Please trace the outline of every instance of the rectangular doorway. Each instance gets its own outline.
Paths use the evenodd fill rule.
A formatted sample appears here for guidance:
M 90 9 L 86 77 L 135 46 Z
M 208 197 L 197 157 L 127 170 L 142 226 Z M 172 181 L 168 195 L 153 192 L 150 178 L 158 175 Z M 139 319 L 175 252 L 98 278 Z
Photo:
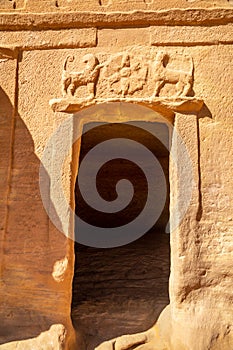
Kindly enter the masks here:
M 168 284 L 170 271 L 170 236 L 168 231 L 169 213 L 169 130 L 165 123 L 137 121 L 133 126 L 129 123 L 95 123 L 85 124 L 81 144 L 79 164 L 83 161 L 88 152 L 103 141 L 119 138 L 124 138 L 136 141 L 146 147 L 154 155 L 161 165 L 166 181 L 167 193 L 164 207 L 158 220 L 143 236 L 128 244 L 113 248 L 103 248 L 89 247 L 75 242 L 75 267 L 73 283 L 72 318 L 75 329 L 82 334 L 86 349 L 91 350 L 104 341 L 126 334 L 130 334 L 144 331 L 153 326 L 164 307 L 169 304 Z M 96 185 L 100 195 L 107 201 L 113 201 L 116 197 L 115 185 L 121 178 L 126 178 L 133 184 L 135 192 L 132 201 L 126 208 L 118 213 L 108 213 L 98 212 L 89 206 L 82 197 L 77 180 L 75 189 L 76 215 L 92 225 L 98 227 L 105 227 L 111 233 L 110 228 L 125 225 L 139 215 L 145 204 L 148 188 L 142 170 L 126 159 L 119 158 L 107 163 L 100 169 L 96 181 Z M 163 143 L 153 135 L 152 130 L 156 130 L 156 134 L 161 136 Z M 75 227 L 75 232 L 78 242 L 79 228 Z M 94 164 L 86 164 L 90 169 Z M 159 198 L 158 193 L 154 193 L 155 198 Z M 161 191 L 158 187 L 155 191 Z

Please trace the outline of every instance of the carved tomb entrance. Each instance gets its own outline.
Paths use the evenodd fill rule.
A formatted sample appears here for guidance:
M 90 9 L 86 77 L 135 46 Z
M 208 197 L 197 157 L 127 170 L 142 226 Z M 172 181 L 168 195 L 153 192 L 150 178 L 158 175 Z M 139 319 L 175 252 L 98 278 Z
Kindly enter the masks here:
M 170 249 L 168 229 L 169 213 L 169 151 L 153 134 L 153 130 L 159 133 L 165 144 L 169 146 L 169 131 L 166 123 L 138 121 L 132 125 L 128 123 L 90 123 L 84 125 L 84 131 L 81 141 L 79 164 L 83 161 L 88 152 L 103 141 L 119 138 L 134 140 L 152 152 L 162 167 L 166 181 L 167 189 L 166 203 L 158 220 L 150 230 L 140 238 L 126 245 L 107 249 L 103 248 L 88 247 L 79 243 L 75 243 L 75 253 L 76 257 L 73 287 L 72 316 L 74 327 L 83 334 L 87 349 L 92 349 L 102 342 L 120 335 L 141 332 L 150 328 L 156 321 L 160 313 L 169 302 L 168 287 L 170 268 Z M 88 205 L 82 197 L 76 180 L 75 198 L 76 202 L 76 214 L 84 220 L 94 226 L 109 228 L 111 236 L 111 228 L 126 225 L 137 217 L 145 205 L 147 198 L 147 181 L 142 169 L 129 160 L 118 158 L 103 164 L 96 179 L 96 185 L 100 195 L 107 201 L 112 201 L 116 199 L 116 185 L 119 180 L 126 178 L 131 182 L 134 188 L 134 194 L 131 202 L 126 208 L 116 213 L 105 213 L 96 211 Z M 155 194 L 155 206 L 160 194 L 159 185 Z M 94 165 L 90 163 L 86 164 L 89 169 Z M 145 166 L 148 166 L 147 161 L 145 157 Z M 76 227 L 77 235 L 80 228 Z

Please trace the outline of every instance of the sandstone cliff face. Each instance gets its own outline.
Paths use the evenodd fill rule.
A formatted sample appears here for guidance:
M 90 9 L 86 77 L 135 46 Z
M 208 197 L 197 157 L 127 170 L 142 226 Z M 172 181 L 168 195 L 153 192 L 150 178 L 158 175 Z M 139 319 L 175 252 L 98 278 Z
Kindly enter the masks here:
M 0 349 L 81 349 L 91 348 L 125 350 L 134 348 L 138 350 L 160 349 L 179 350 L 229 350 L 233 348 L 232 267 L 232 229 L 233 183 L 232 170 L 233 144 L 232 97 L 233 93 L 232 74 L 232 33 L 233 11 L 230 1 L 170 1 L 162 3 L 157 1 L 71 1 L 65 0 L 37 2 L 32 0 L 0 1 L 0 189 L 0 284 Z M 163 235 L 155 259 L 150 239 L 140 246 L 139 241 L 134 242 L 133 253 L 124 245 L 122 258 L 123 270 L 116 264 L 112 275 L 117 277 L 109 290 L 105 282 L 112 273 L 108 266 L 113 259 L 108 249 L 100 254 L 95 248 L 80 247 L 74 250 L 74 236 L 75 183 L 78 170 L 81 138 L 73 144 L 75 135 L 82 130 L 83 124 L 93 122 L 125 123 L 134 120 L 157 123 L 162 119 L 165 124 L 171 126 L 169 170 L 165 165 L 165 173 L 170 185 L 169 194 L 171 222 L 170 247 Z M 149 279 L 143 282 L 140 267 L 127 277 L 124 269 L 132 256 L 136 261 L 142 248 Z M 155 269 L 159 265 L 164 252 L 168 253 L 163 266 L 159 291 L 154 278 Z M 119 277 L 123 276 L 117 299 L 111 299 Z M 118 317 L 125 315 L 125 324 L 114 324 L 111 313 Z M 130 293 L 130 276 L 136 280 L 135 292 Z M 90 282 L 100 283 L 100 290 L 90 286 Z M 106 314 L 104 323 L 100 325 L 103 310 Z M 97 259 L 90 258 L 90 250 Z M 91 282 L 91 271 L 96 275 Z M 169 297 L 167 290 L 169 272 Z

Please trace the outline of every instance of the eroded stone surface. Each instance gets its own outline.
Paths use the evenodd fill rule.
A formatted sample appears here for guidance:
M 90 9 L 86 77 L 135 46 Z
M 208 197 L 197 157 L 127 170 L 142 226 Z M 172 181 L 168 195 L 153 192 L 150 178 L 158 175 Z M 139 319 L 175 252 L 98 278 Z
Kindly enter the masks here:
M 88 0 L 84 3 L 80 0 L 44 0 L 43 5 L 39 2 L 35 0 L 14 0 L 10 1 L 4 0 L 0 0 L 0 11 L 30 11 L 34 12 L 59 11 L 86 10 L 117 11 L 115 10 L 126 11 L 131 10 L 133 6 L 133 8 L 146 10 L 149 9 L 180 8 L 200 7 L 201 8 L 205 7 L 207 8 L 213 6 L 213 0 L 189 0 L 185 2 L 180 0 L 170 0 L 165 3 L 161 3 L 160 1 L 156 0 L 133 0 L 129 1 L 125 0 L 118 0 L 117 2 L 112 0 Z M 224 7 L 229 7 L 231 4 L 231 2 L 226 0 L 216 0 L 214 3 L 215 6 Z
M 60 325 L 54 325 L 47 331 L 42 333 L 37 337 L 36 338 L 27 340 L 9 343 L 4 345 L 0 345 L 0 349 L 5 350 L 28 350 L 37 349 L 52 350 L 56 349 L 59 350 L 63 350 L 65 345 L 66 334 L 67 332 L 64 326 Z
M 85 349 L 80 331 L 75 347 L 75 337 L 70 317 L 74 260 L 73 243 L 55 228 L 50 220 L 41 200 L 38 172 L 44 150 L 51 135 L 67 117 L 66 112 L 73 112 L 85 107 L 103 102 L 126 102 L 143 104 L 169 117 L 184 140 L 192 161 L 194 189 L 190 206 L 180 226 L 171 235 L 170 306 L 163 311 L 155 325 L 143 334 L 147 339 L 140 345 L 135 334 L 123 337 L 123 330 L 119 339 L 101 339 L 100 349 L 128 348 L 132 345 L 135 349 L 184 350 L 231 350 L 233 346 L 232 331 L 232 253 L 232 187 L 232 141 L 233 137 L 232 106 L 232 24 L 233 12 L 231 1 L 150 1 L 65 1 L 1 0 L 0 5 L 1 14 L 0 28 L 5 31 L 0 33 L 0 99 L 1 151 L 0 180 L 1 187 L 0 210 L 1 216 L 0 235 L 1 307 L 0 311 L 1 325 L 0 333 L 1 349 L 47 349 L 51 350 L 76 348 Z M 72 217 L 65 212 L 56 191 L 56 173 L 62 171 L 62 182 L 65 195 L 74 209 L 74 187 L 77 170 L 78 146 L 74 154 L 70 151 L 62 167 L 58 169 L 56 163 L 51 165 L 52 170 L 44 184 L 50 203 L 49 210 L 55 214 L 59 228 L 66 227 L 72 232 Z M 98 79 L 93 81 L 96 88 L 96 95 L 84 85 L 78 84 L 74 98 L 66 97 L 61 100 L 61 87 L 62 67 L 66 58 L 70 55 L 75 57 L 74 65 L 69 66 L 68 72 L 80 72 L 82 57 L 91 53 L 102 64 L 108 61 L 109 75 L 106 68 L 101 66 Z M 157 52 L 164 52 L 174 61 L 173 70 L 189 77 L 192 90 L 180 97 L 174 96 L 175 78 L 164 60 L 160 77 L 164 85 L 151 102 L 156 83 L 152 78 L 145 85 L 145 76 L 151 68 L 148 58 L 154 62 Z M 176 170 L 171 160 L 170 171 L 170 190 L 171 210 L 178 199 L 178 216 L 182 208 L 185 196 L 184 182 L 178 181 Z M 187 175 L 187 165 L 179 148 L 177 139 L 173 137 L 172 141 L 177 159 L 178 168 L 183 180 Z M 64 140 L 68 139 L 71 146 L 74 129 L 63 129 L 63 138 L 55 143 L 56 154 L 62 154 Z M 136 90 L 126 82 L 130 67 L 138 73 L 132 76 L 135 84 L 140 80 L 141 86 Z M 109 118 L 114 111 L 117 122 L 125 120 L 119 108 L 109 104 Z M 186 73 L 191 71 L 181 62 L 183 57 L 192 57 L 194 70 L 192 75 Z M 102 121 L 100 114 L 92 116 Z M 125 54 L 131 59 L 122 61 Z M 48 105 L 51 99 L 54 111 Z M 114 60 L 120 57 L 118 66 Z M 57 203 L 56 213 L 53 206 Z

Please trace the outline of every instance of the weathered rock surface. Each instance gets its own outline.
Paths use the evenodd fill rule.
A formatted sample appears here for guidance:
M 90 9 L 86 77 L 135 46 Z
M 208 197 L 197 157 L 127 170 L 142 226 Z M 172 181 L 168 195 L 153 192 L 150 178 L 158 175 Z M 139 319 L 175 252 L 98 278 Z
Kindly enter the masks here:
M 66 330 L 64 326 L 60 325 L 53 325 L 48 331 L 44 332 L 43 332 L 37 337 L 33 339 L 26 340 L 8 343 L 9 344 L 1 345 L 0 348 L 3 350 L 28 350 L 37 349 L 52 350 L 56 349 L 59 350 L 63 350 L 65 346 L 66 334 Z
M 70 1 L 0 0 L 0 267 L 0 349 L 86 350 L 85 331 L 95 330 L 93 345 L 102 350 L 132 350 L 233 350 L 233 315 L 232 236 L 233 178 L 232 174 L 233 140 L 232 28 L 233 14 L 232 1 L 219 0 L 193 1 L 174 0 L 164 1 Z M 74 282 L 79 287 L 76 308 L 75 323 L 79 325 L 76 339 L 71 317 L 72 290 L 74 270 L 73 216 L 67 205 L 75 208 L 75 184 L 78 167 L 80 141 L 72 148 L 74 134 L 87 122 L 100 121 L 118 123 L 134 119 L 155 122 L 159 120 L 159 114 L 172 124 L 184 143 L 192 165 L 191 172 L 178 136 L 173 132 L 170 136 L 173 155 L 170 159 L 169 171 L 171 223 L 169 299 L 171 304 L 159 314 L 160 297 L 153 297 L 153 291 L 159 291 L 152 277 L 159 260 L 154 254 L 150 240 L 143 245 L 149 279 L 142 281 L 150 299 L 143 299 L 141 271 L 135 282 L 134 293 L 130 292 L 131 280 L 125 274 L 119 290 L 119 301 L 107 302 L 109 287 L 104 281 L 110 273 L 109 263 L 105 271 L 100 255 L 95 250 L 96 261 L 85 255 L 91 247 L 76 252 L 76 261 L 80 261 L 80 278 L 76 275 Z M 107 319 L 111 316 L 105 335 L 95 320 L 82 323 L 90 307 L 99 318 L 105 311 Z M 127 316 L 128 329 L 122 322 L 119 332 L 113 335 L 115 324 L 108 307 L 113 307 L 119 317 L 119 305 Z M 94 267 L 102 270 L 103 278 L 99 294 L 95 295 L 96 290 L 90 287 L 90 269 Z M 61 126 L 60 138 L 56 138 L 44 159 L 44 152 L 52 134 Z M 124 110 L 125 101 L 131 106 L 140 108 L 133 115 Z M 41 162 L 44 167 L 42 183 L 38 180 Z M 74 60 L 64 69 L 65 59 L 74 55 Z M 67 113 L 78 112 L 82 107 L 82 112 L 72 120 Z M 105 254 L 106 261 L 114 261 L 109 249 Z M 139 243 L 135 242 L 135 261 L 139 255 Z M 163 293 L 161 305 L 165 306 L 169 296 Z M 191 198 L 187 211 L 182 215 L 191 190 Z M 91 56 L 96 67 L 82 59 Z M 123 256 L 122 263 L 126 268 L 131 262 Z M 125 273 L 117 266 L 113 273 Z M 149 304 L 154 317 L 148 316 Z M 126 247 L 122 247 L 125 252 L 132 255 Z M 92 277 L 97 283 L 100 275 Z M 166 263 L 166 281 L 169 268 Z M 101 338 L 95 335 L 102 331 Z M 138 300 L 131 298 L 139 294 Z
M 77 257 L 73 293 L 72 317 L 75 328 L 82 331 L 86 340 L 89 350 L 104 340 L 112 338 L 127 333 L 135 333 L 150 328 L 156 321 L 164 307 L 169 304 L 168 291 L 169 263 L 169 235 L 153 231 L 137 241 L 124 247 L 116 248 L 105 250 L 91 248 L 87 249 L 77 244 L 76 251 Z

